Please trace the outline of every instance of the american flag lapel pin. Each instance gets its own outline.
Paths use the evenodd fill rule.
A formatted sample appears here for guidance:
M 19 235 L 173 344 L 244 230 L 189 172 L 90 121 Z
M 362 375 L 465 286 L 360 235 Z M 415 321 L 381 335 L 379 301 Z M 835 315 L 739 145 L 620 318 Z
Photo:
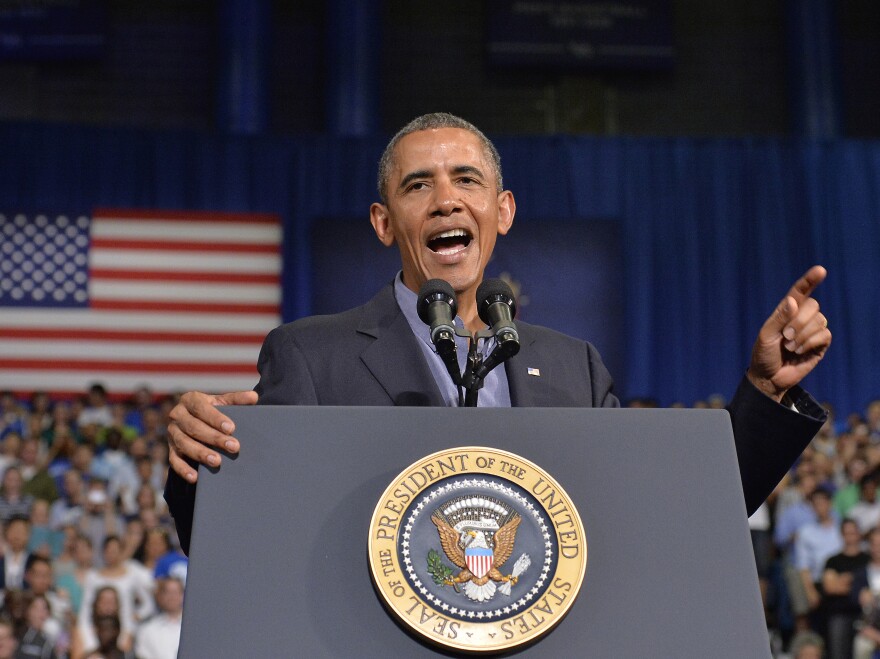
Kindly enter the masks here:
M 540 370 L 541 369 L 532 367 L 528 367 L 527 370 L 528 375 L 538 377 L 542 376 L 541 375 Z

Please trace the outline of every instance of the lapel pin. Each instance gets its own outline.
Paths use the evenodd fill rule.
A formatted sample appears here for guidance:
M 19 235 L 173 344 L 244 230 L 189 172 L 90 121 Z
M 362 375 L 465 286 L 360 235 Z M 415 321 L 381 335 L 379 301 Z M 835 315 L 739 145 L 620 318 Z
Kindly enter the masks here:
M 532 376 L 539 377 L 541 376 L 540 369 L 538 368 L 528 367 L 527 371 L 528 375 Z

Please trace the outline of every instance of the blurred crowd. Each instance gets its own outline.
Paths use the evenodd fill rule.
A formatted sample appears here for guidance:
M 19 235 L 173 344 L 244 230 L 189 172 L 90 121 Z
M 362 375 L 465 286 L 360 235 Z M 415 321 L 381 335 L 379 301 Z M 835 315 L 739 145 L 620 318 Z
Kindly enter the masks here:
M 175 402 L 173 397 L 159 398 L 143 387 L 127 400 L 110 400 L 103 386 L 95 384 L 82 396 L 65 399 L 38 392 L 23 400 L 8 392 L 0 394 L 0 588 L 0 658 L 114 658 L 161 659 L 177 657 L 187 562 L 181 552 L 162 494 L 167 473 L 168 449 L 165 431 L 167 414 Z

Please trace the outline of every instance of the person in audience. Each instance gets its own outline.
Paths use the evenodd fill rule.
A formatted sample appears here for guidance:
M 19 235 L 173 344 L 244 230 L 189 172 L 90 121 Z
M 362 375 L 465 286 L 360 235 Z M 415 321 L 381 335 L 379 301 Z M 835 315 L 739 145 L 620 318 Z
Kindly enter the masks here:
M 866 408 L 865 420 L 868 427 L 868 430 L 873 442 L 880 442 L 880 397 L 869 402 Z
M 860 480 L 868 473 L 868 465 L 863 454 L 854 454 L 846 463 L 846 475 L 845 484 L 836 491 L 834 498 L 834 505 L 835 509 L 842 518 L 847 517 L 850 509 L 859 501 L 861 494 Z
M 807 631 L 799 633 L 792 641 L 791 650 L 791 655 L 792 659 L 823 659 L 825 656 L 824 650 L 825 646 L 823 639 L 816 633 Z
M 0 589 L 22 589 L 25 585 L 25 572 L 32 556 L 27 552 L 27 548 L 30 535 L 30 524 L 29 519 L 22 517 L 14 517 L 6 524 L 4 529 L 5 549 L 0 561 Z
M 63 548 L 64 536 L 64 531 L 57 531 L 52 529 L 49 524 L 49 512 L 50 506 L 47 501 L 40 499 L 34 501 L 31 511 L 30 519 L 31 525 L 31 534 L 28 549 L 30 553 L 51 559 L 59 556 Z
M 69 600 L 72 612 L 79 612 L 81 608 L 83 591 L 88 572 L 94 568 L 94 550 L 90 539 L 86 536 L 80 534 L 75 536 L 73 554 L 75 561 L 75 566 L 68 572 L 59 575 L 56 582 L 59 592 L 65 594 Z
M 863 476 L 860 482 L 860 498 L 849 510 L 847 517 L 856 521 L 862 534 L 865 535 L 880 522 L 880 503 L 876 499 L 880 473 L 875 469 Z
M 774 541 L 782 555 L 788 555 L 792 548 L 798 531 L 805 525 L 815 521 L 815 510 L 809 502 L 809 498 L 817 486 L 811 466 L 807 469 L 799 466 L 797 479 L 794 485 L 787 488 L 780 495 L 777 504 L 776 524 L 774 530 Z M 788 504 L 779 500 L 788 499 Z
M 86 426 L 101 427 L 108 427 L 112 425 L 113 420 L 112 413 L 107 401 L 107 392 L 103 385 L 96 383 L 90 386 L 87 396 L 86 402 L 83 408 L 79 413 L 77 419 L 77 424 L 80 429 L 84 429 Z
M 25 597 L 25 628 L 19 639 L 19 646 L 16 655 L 16 659 L 56 659 L 55 639 L 45 632 L 44 627 L 50 619 L 48 602 L 44 596 L 27 593 Z M 60 634 L 60 629 L 56 633 Z
M 119 596 L 115 588 L 107 586 L 98 589 L 95 593 L 94 600 L 88 610 L 82 611 L 78 617 L 71 640 L 70 659 L 83 659 L 99 645 L 96 622 L 100 617 L 113 616 L 120 620 L 121 604 Z M 117 646 L 124 650 L 131 649 L 133 642 L 133 636 L 121 628 L 117 638 Z
M 20 470 L 15 466 L 11 466 L 6 469 L 0 482 L 0 522 L 6 524 L 12 517 L 30 517 L 34 499 L 31 495 L 23 493 L 24 482 Z
M 862 537 L 855 520 L 845 519 L 841 524 L 840 529 L 843 542 L 843 550 L 827 559 L 822 575 L 823 605 L 826 614 L 827 626 L 827 639 L 829 655 L 836 659 L 850 659 L 855 631 L 853 626 L 861 614 L 861 609 L 853 591 L 853 574 L 866 566 L 870 559 L 869 555 L 861 549 L 861 541 Z
M 45 598 L 49 616 L 44 625 L 40 627 L 41 631 L 54 642 L 59 638 L 68 625 L 71 614 L 71 608 L 68 598 L 53 588 L 53 569 L 50 561 L 36 555 L 31 561 L 26 571 L 26 581 L 29 587 L 29 594 Z
M 863 612 L 862 625 L 855 638 L 853 646 L 853 659 L 870 659 L 880 644 L 880 528 L 875 528 L 868 535 L 868 551 L 870 559 L 865 567 L 854 572 L 853 579 L 853 591 L 856 593 Z
M 94 473 L 93 468 L 95 457 L 95 452 L 93 446 L 86 444 L 78 444 L 73 454 L 71 461 L 71 467 L 76 470 L 81 474 L 90 474 Z
M 0 618 L 0 659 L 15 659 L 15 654 L 17 650 L 18 644 L 17 640 L 15 636 L 12 624 L 7 620 Z
M 22 437 L 18 433 L 11 432 L 0 440 L 0 478 L 8 467 L 19 464 L 19 453 L 22 441 Z
M 129 560 L 136 559 L 136 555 L 146 536 L 146 532 L 142 521 L 137 516 L 126 520 L 125 530 L 122 539 L 123 555 L 125 560 Z
M 164 578 L 159 581 L 156 597 L 159 613 L 145 622 L 138 630 L 135 643 L 135 653 L 139 659 L 173 659 L 177 658 L 181 628 L 184 592 L 184 586 L 179 580 L 172 578 Z
M 53 560 L 53 567 L 57 579 L 63 575 L 72 573 L 75 569 L 76 565 L 75 554 L 75 544 L 77 536 L 77 530 L 75 525 L 67 525 L 59 532 L 62 538 L 60 550 L 58 554 Z
M 92 478 L 88 483 L 83 508 L 83 512 L 77 523 L 79 531 L 87 536 L 92 540 L 93 546 L 102 546 L 106 537 L 111 536 L 122 536 L 125 527 L 123 519 L 117 512 L 113 501 L 107 495 L 107 482 L 99 478 Z
M 117 536 L 108 536 L 104 543 L 103 552 L 104 567 L 88 571 L 86 575 L 79 617 L 87 617 L 98 590 L 105 586 L 112 586 L 118 594 L 120 605 L 119 614 L 124 635 L 131 638 L 138 623 L 153 613 L 154 603 L 153 591 L 154 585 L 152 575 L 130 561 L 124 560 L 121 541 Z
M 44 391 L 35 391 L 31 396 L 29 403 L 29 424 L 30 432 L 28 436 L 31 438 L 40 438 L 43 432 L 49 429 L 52 425 L 52 400 L 48 393 Z
M 77 442 L 70 430 L 66 429 L 56 433 L 48 452 L 46 460 L 47 464 L 46 470 L 56 483 L 56 487 L 60 484 L 64 473 L 70 469 L 72 465 L 72 458 L 77 446 Z
M 81 473 L 74 468 L 64 474 L 61 496 L 50 507 L 50 527 L 57 530 L 68 524 L 77 524 L 83 513 L 84 488 Z
M 48 473 L 45 461 L 40 454 L 41 449 L 39 440 L 29 439 L 22 443 L 20 451 L 20 461 L 19 466 L 24 481 L 23 492 L 37 499 L 43 499 L 53 502 L 59 497 L 55 481 Z
M 810 494 L 810 501 L 817 521 L 806 524 L 798 530 L 794 546 L 794 565 L 798 572 L 811 616 L 811 628 L 817 631 L 824 631 L 824 613 L 820 608 L 823 590 L 821 584 L 823 569 L 828 558 L 842 549 L 842 539 L 838 524 L 834 517 L 830 494 L 826 489 L 818 488 Z
M 25 436 L 27 429 L 26 415 L 25 411 L 13 394 L 9 391 L 0 392 L 0 439 L 11 433 L 15 433 L 20 437 Z
M 99 647 L 86 655 L 86 659 L 137 659 L 132 649 L 124 649 L 121 645 L 120 637 L 121 633 L 121 624 L 118 616 L 99 616 L 94 622 Z
M 142 435 L 145 430 L 144 414 L 153 407 L 153 395 L 149 387 L 145 386 L 141 386 L 133 393 L 130 406 L 124 418 L 125 424 L 135 429 L 138 434 Z

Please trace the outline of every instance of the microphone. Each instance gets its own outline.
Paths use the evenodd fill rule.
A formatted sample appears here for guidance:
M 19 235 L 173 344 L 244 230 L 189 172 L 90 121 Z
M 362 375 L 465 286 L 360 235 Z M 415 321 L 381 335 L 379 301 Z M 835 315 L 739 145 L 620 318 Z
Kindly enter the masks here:
M 461 375 L 456 354 L 455 332 L 454 319 L 457 312 L 457 305 L 455 293 L 450 284 L 442 279 L 430 279 L 422 286 L 418 294 L 417 311 L 419 318 L 430 327 L 430 337 L 452 378 L 456 385 L 461 384 Z
M 481 379 L 498 365 L 517 354 L 520 349 L 519 335 L 513 322 L 513 318 L 516 313 L 516 306 L 512 290 L 508 284 L 500 279 L 489 279 L 483 281 L 477 289 L 476 297 L 480 319 L 490 327 L 496 339 L 496 346 L 492 352 L 475 372 L 475 376 Z
M 516 306 L 512 290 L 508 284 L 500 279 L 489 279 L 483 281 L 478 288 L 476 295 L 479 318 L 491 328 L 499 345 L 504 346 L 506 350 L 512 350 L 509 356 L 514 356 L 519 349 L 519 338 L 518 333 L 513 323 L 513 318 L 516 313 Z

